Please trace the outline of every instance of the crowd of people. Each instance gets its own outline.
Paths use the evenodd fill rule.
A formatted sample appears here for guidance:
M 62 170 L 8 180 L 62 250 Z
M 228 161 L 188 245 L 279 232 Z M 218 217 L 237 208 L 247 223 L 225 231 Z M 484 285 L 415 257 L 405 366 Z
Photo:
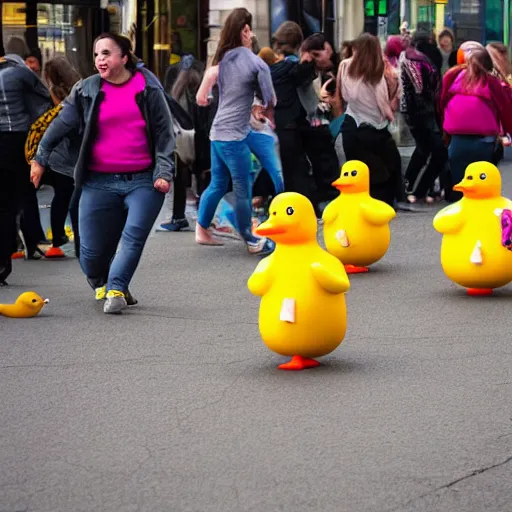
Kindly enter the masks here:
M 445 28 L 435 41 L 434 33 L 420 32 L 389 37 L 384 49 L 376 36 L 364 32 L 356 40 L 343 42 L 339 55 L 321 32 L 304 39 L 300 25 L 285 21 L 274 34 L 271 47 L 260 48 L 252 31 L 252 14 L 244 8 L 234 9 L 225 22 L 214 59 L 208 67 L 189 54 L 170 67 L 161 83 L 133 53 L 129 40 L 117 34 L 103 34 L 93 43 L 97 74 L 83 79 L 63 56 L 54 57 L 43 65 L 19 37 L 10 39 L 0 63 L 0 286 L 12 272 L 12 256 L 21 251 L 27 259 L 65 257 L 62 247 L 70 241 L 64 227 L 69 212 L 77 257 L 97 300 L 104 300 L 104 313 L 118 313 L 137 302 L 128 289 L 148 237 L 166 200 L 171 203 L 172 217 L 158 224 L 158 231 L 174 232 L 191 228 L 186 215 L 187 202 L 198 206 L 195 239 L 199 245 L 218 246 L 226 236 L 241 238 L 250 254 L 267 255 L 274 249 L 271 241 L 253 234 L 254 217 L 264 217 L 271 198 L 284 190 L 298 192 L 311 199 L 320 223 L 323 210 L 338 193 L 332 185 L 344 160 L 361 160 L 370 167 L 370 194 L 397 209 L 415 211 L 415 203 L 460 199 L 451 186 L 461 180 L 468 163 L 483 160 L 498 164 L 512 132 L 512 70 L 506 46 L 500 43 L 465 42 L 456 50 L 454 34 Z M 39 216 L 37 189 L 44 184 L 55 189 L 51 209 L 51 244 L 46 239 Z M 404 120 L 415 142 L 415 150 L 404 174 L 396 140 L 398 117 Z

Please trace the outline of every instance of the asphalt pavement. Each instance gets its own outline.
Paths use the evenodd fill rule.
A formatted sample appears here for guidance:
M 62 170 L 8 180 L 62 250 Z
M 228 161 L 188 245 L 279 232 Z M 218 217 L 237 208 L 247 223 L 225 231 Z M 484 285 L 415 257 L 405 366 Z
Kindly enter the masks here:
M 74 258 L 59 261 L 16 261 L 9 288 L 0 290 L 0 302 L 13 302 L 22 291 L 35 290 L 51 301 L 38 318 L 26 320 L 0 319 L 0 512 L 289 512 L 510 512 L 512 508 L 512 286 L 507 286 L 488 298 L 471 298 L 445 278 L 439 263 L 440 235 L 431 228 L 435 209 L 419 213 L 400 213 L 392 224 L 392 247 L 369 274 L 352 276 L 348 300 L 348 329 L 345 341 L 314 370 L 286 372 L 275 369 L 284 359 L 270 352 L 259 338 L 257 320 L 259 299 L 250 294 L 245 284 L 259 260 L 246 254 L 242 245 L 234 240 L 221 249 L 196 246 L 192 233 L 156 233 L 151 236 L 131 289 L 141 303 L 119 317 L 103 315 Z M 504 165 L 504 194 L 512 197 L 512 164 Z

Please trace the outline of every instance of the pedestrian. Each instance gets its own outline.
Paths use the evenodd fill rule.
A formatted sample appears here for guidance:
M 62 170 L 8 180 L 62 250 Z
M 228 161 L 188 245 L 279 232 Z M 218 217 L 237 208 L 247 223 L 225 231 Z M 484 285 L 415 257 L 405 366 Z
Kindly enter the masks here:
M 255 92 L 260 92 L 262 97 L 262 112 L 268 115 L 275 105 L 276 100 L 268 66 L 253 51 L 252 15 L 244 7 L 232 10 L 225 23 L 213 63 L 213 68 L 207 71 L 197 95 L 198 105 L 208 105 L 208 95 L 217 80 L 219 88 L 219 104 L 210 133 L 211 145 L 211 183 L 201 196 L 196 227 L 196 243 L 203 245 L 222 245 L 214 239 L 209 229 L 220 201 L 228 191 L 231 178 L 236 200 L 236 210 L 237 224 L 250 254 L 265 254 L 273 248 L 266 239 L 257 237 L 252 232 L 251 214 L 252 206 L 252 196 L 250 171 L 251 167 L 251 153 L 247 140 L 250 130 L 250 121 Z
M 337 80 L 337 103 L 346 104 L 346 116 L 342 126 L 343 144 L 347 160 L 360 160 L 367 164 L 370 169 L 370 194 L 375 198 L 383 201 L 393 206 L 404 199 L 404 192 L 401 173 L 401 156 L 388 128 L 394 117 L 394 111 L 398 106 L 400 94 L 399 79 L 391 69 L 386 75 L 386 66 L 378 37 L 368 34 L 362 34 L 353 42 L 354 52 L 353 57 L 342 61 L 339 68 Z
M 51 204 L 50 217 L 52 236 L 52 247 L 46 251 L 45 258 L 57 258 L 66 256 L 60 248 L 70 241 L 65 231 L 65 224 L 74 190 L 74 181 L 73 174 L 75 165 L 78 159 L 80 144 L 80 138 L 74 134 L 63 138 L 50 154 L 47 167 L 42 172 L 40 168 L 35 169 L 31 174 L 31 180 L 36 189 L 43 183 L 50 186 L 54 189 L 54 196 Z M 58 56 L 47 62 L 44 69 L 45 80 L 49 87 L 50 94 L 55 105 L 54 111 L 56 116 L 63 106 L 64 101 L 71 91 L 74 84 L 80 80 L 80 76 L 65 56 Z M 36 155 L 38 139 L 36 130 L 36 138 L 32 138 L 30 132 L 26 149 L 29 153 L 28 157 L 29 161 Z M 71 213 L 74 234 L 77 242 L 79 239 L 77 211 L 75 207 Z M 43 128 L 48 128 L 55 117 Z M 75 249 L 78 257 L 79 250 Z
M 443 120 L 443 129 L 450 141 L 448 151 L 452 186 L 462 180 L 467 166 L 473 162 L 484 161 L 493 163 L 496 143 L 502 133 L 512 133 L 512 93 L 510 87 L 504 87 L 500 79 L 493 75 L 493 61 L 486 49 L 473 50 L 467 61 L 467 66 L 459 66 L 447 72 L 443 80 L 440 108 Z M 450 186 L 447 191 L 447 200 L 456 201 L 462 197 L 461 193 L 452 191 Z
M 171 114 L 162 87 L 153 74 L 137 64 L 129 39 L 119 35 L 107 33 L 99 36 L 94 43 L 95 65 L 99 73 L 76 84 L 59 115 L 52 123 L 41 140 L 35 160 L 32 164 L 32 173 L 39 172 L 48 165 L 51 152 L 63 138 L 76 129 L 82 136 L 81 152 L 75 168 L 75 185 L 82 190 L 79 205 L 80 263 L 89 283 L 95 289 L 97 301 L 105 299 L 104 313 L 120 313 L 129 303 L 128 287 L 138 265 L 148 236 L 157 217 L 174 176 L 173 154 L 175 146 Z M 111 263 L 113 250 L 117 245 L 121 237 L 121 248 Z
M 434 202 L 433 192 L 434 182 L 447 163 L 447 153 L 444 144 L 437 114 L 437 103 L 441 88 L 440 76 L 438 71 L 428 57 L 417 49 L 426 38 L 426 34 L 416 33 L 413 38 L 410 47 L 405 50 L 400 59 L 401 75 L 403 92 L 401 109 L 407 124 L 415 141 L 416 146 L 405 174 L 406 193 L 408 202 L 415 203 L 420 200 L 424 200 L 429 203 Z
M 24 146 L 30 126 L 51 104 L 49 92 L 40 80 L 25 64 L 24 57 L 28 52 L 25 40 L 14 36 L 6 45 L 6 55 L 0 59 L 0 134 L 0 286 L 6 284 L 6 279 L 12 271 L 11 258 L 17 247 L 17 215 L 30 202 L 35 203 L 35 217 L 25 216 L 21 221 L 25 244 L 25 257 L 30 258 L 36 254 L 38 244 L 44 236 L 40 223 L 36 192 L 30 181 L 29 168 L 24 157 Z M 32 203 L 32 213 L 34 208 Z

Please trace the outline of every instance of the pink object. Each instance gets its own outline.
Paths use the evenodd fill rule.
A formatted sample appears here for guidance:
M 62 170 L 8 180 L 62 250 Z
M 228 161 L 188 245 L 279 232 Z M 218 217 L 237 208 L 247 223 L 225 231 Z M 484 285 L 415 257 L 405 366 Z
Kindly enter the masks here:
M 448 134 L 465 135 L 473 135 L 492 136 L 496 135 L 500 132 L 499 115 L 498 117 L 497 107 L 488 85 L 477 84 L 471 92 L 464 90 L 463 85 L 463 79 L 466 72 L 462 71 L 449 89 L 452 97 L 446 107 L 444 115 L 444 129 Z
M 145 121 L 140 108 L 136 102 L 136 95 L 145 89 L 145 79 L 141 72 L 137 72 L 126 84 L 116 85 L 103 81 L 102 88 L 105 96 L 99 107 L 99 114 L 97 126 L 97 136 L 92 149 L 90 169 L 96 172 L 110 173 L 133 172 L 150 168 L 152 164 L 152 158 L 149 147 Z
M 508 209 L 504 209 L 501 215 L 502 237 L 502 245 L 508 249 L 512 251 L 512 211 Z

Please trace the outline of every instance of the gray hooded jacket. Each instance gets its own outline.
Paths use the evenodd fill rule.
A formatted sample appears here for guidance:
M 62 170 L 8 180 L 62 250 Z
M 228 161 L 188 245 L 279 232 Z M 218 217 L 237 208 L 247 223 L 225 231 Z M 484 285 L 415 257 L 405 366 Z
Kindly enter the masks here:
M 26 65 L 23 59 L 17 55 L 8 54 L 0 60 L 0 132 L 28 132 L 31 125 L 36 119 L 52 106 L 49 91 L 37 76 Z

